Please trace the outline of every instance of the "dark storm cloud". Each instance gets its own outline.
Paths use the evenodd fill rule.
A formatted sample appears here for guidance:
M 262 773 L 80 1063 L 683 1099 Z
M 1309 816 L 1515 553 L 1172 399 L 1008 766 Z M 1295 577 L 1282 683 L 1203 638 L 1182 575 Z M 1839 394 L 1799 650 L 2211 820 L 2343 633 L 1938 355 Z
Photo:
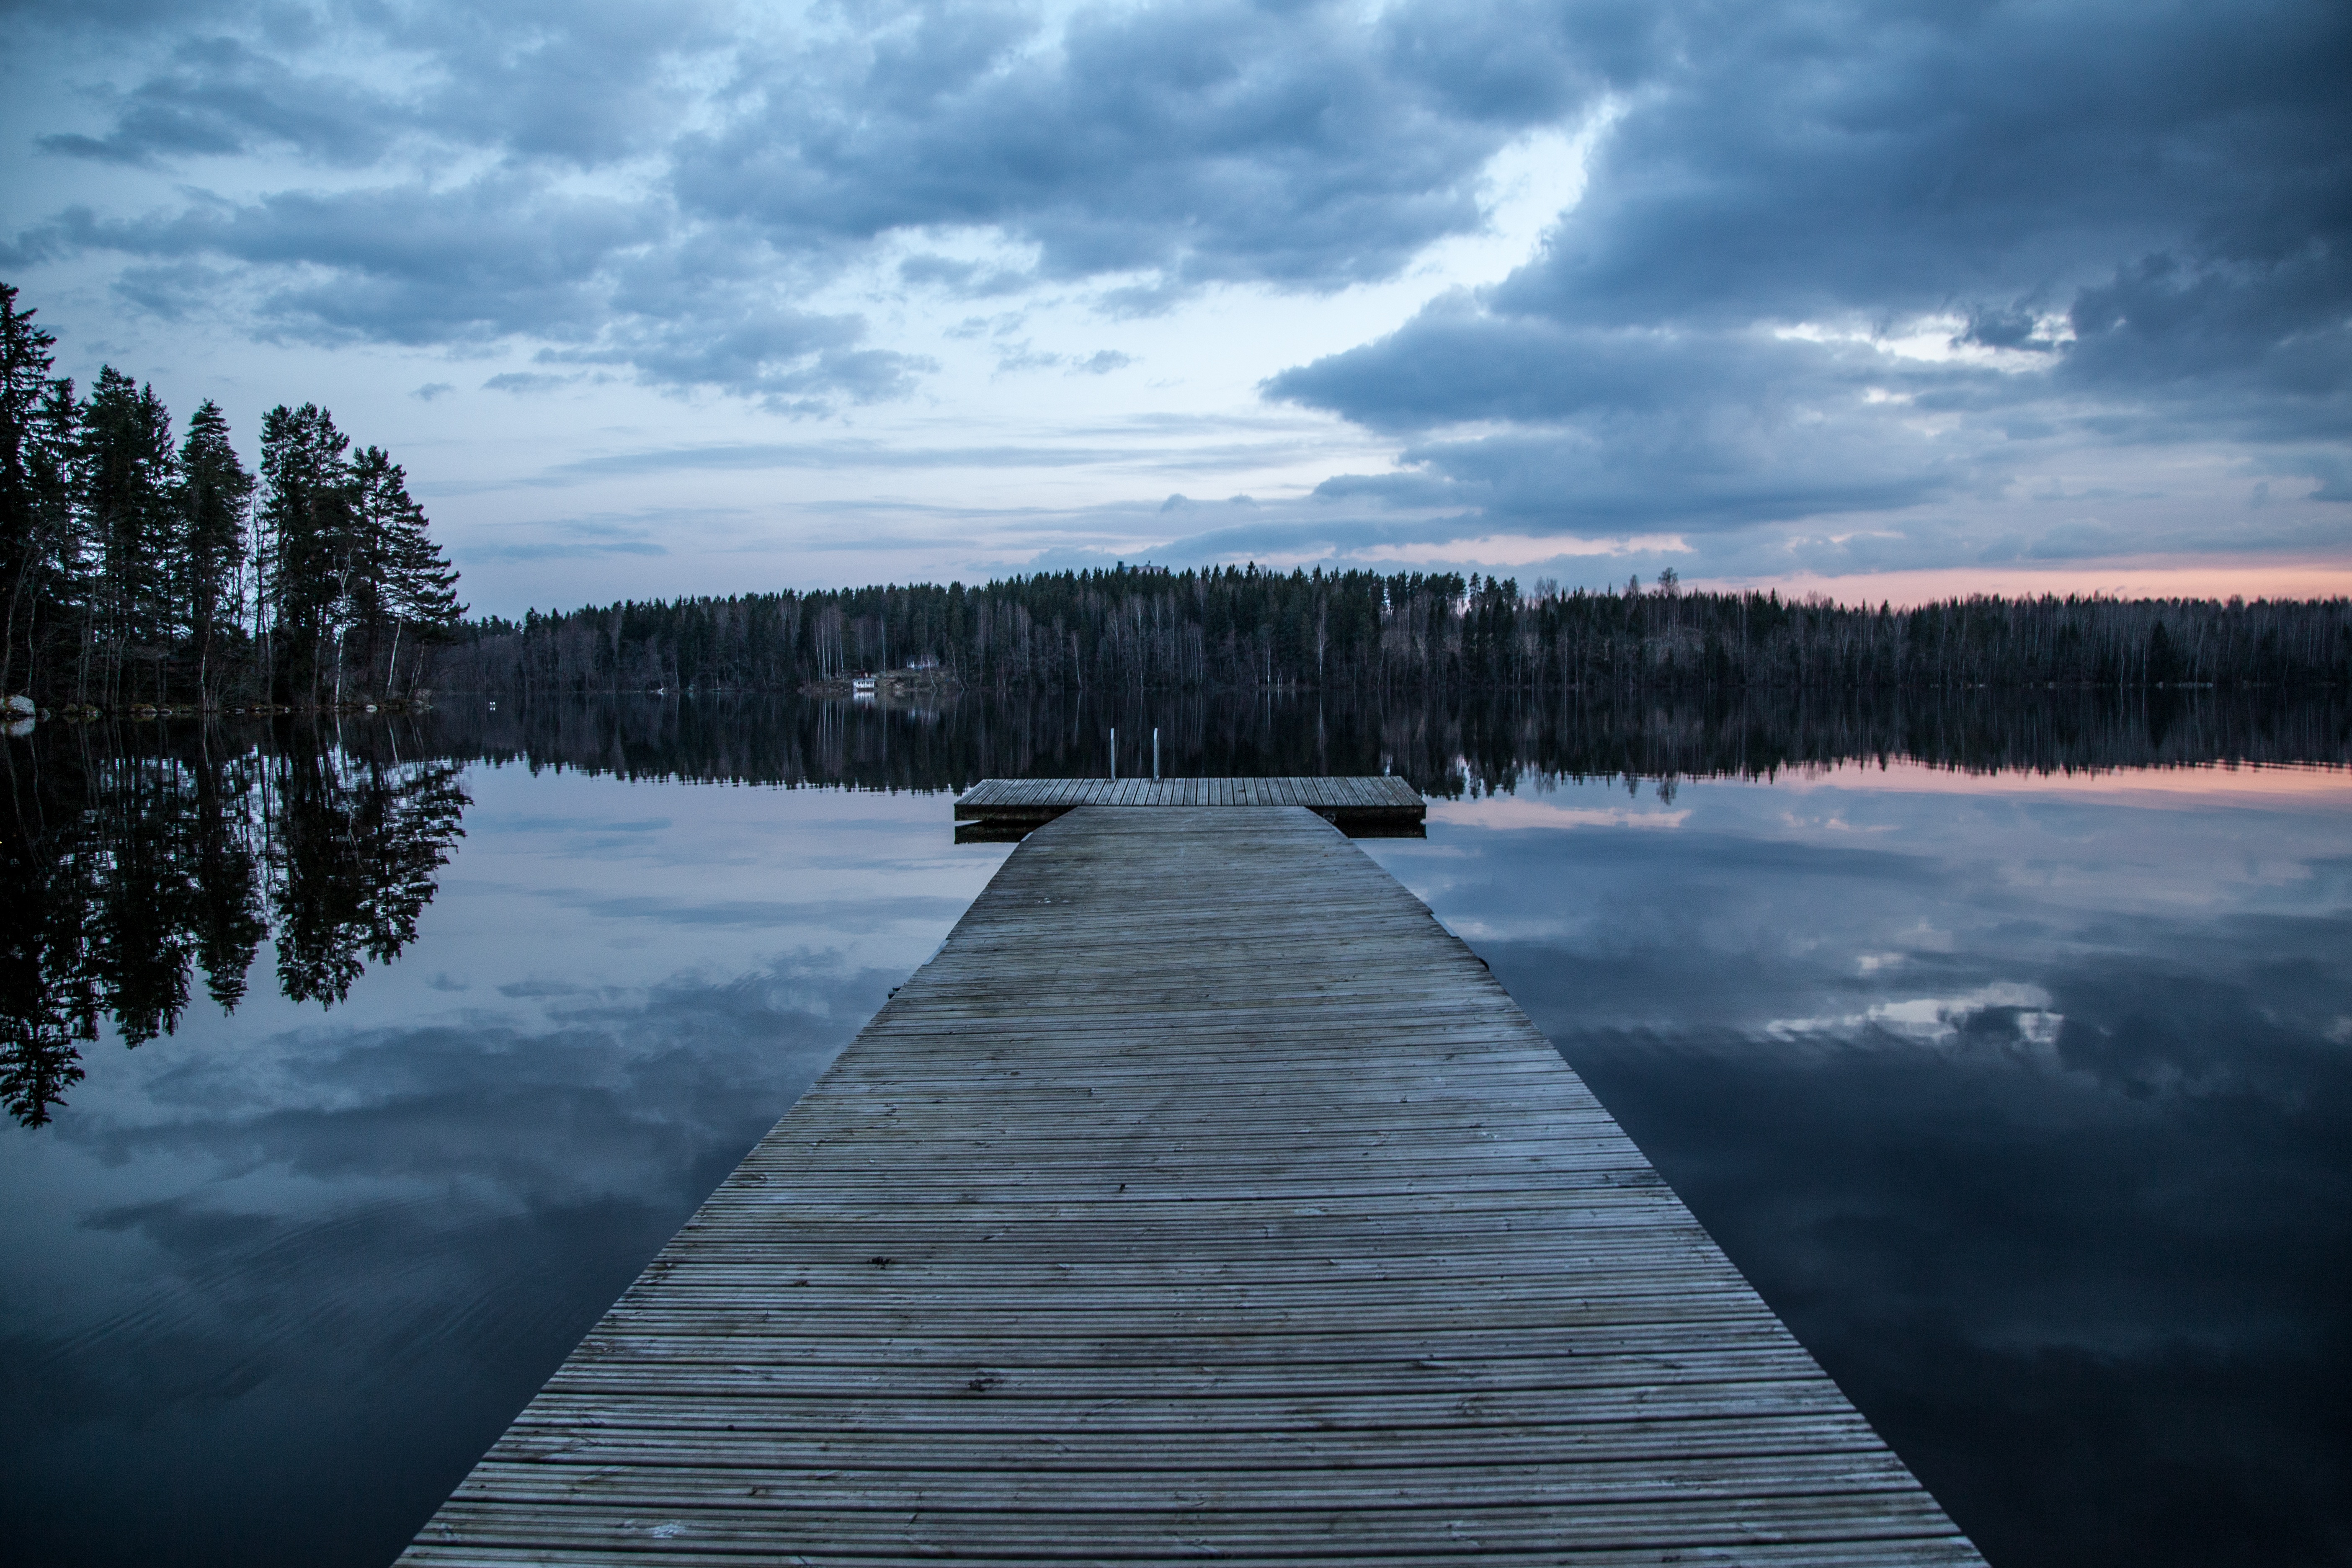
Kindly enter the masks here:
M 1391 275 L 1432 240 L 1479 226 L 1474 183 L 1488 157 L 1513 132 L 1570 114 L 1642 53 L 1638 26 L 1604 22 L 1607 48 L 1592 48 L 1557 16 L 1533 8 L 1401 7 L 1367 28 L 1351 11 L 1328 6 L 1265 7 L 1229 5 L 1093 11 L 1076 17 L 1056 48 L 1039 48 L 1035 22 L 1011 7 L 912 11 L 754 74 L 748 111 L 722 130 L 683 141 L 676 190 L 687 209 L 752 225 L 787 245 L 866 238 L 898 227 L 949 224 L 993 225 L 1036 245 L 1048 277 L 1148 270 L 1160 279 L 1125 295 L 1138 309 L 1166 308 L 1200 281 L 1245 279 L 1318 288 Z
M 2068 315 L 2077 338 L 2062 368 L 2066 382 L 2094 391 L 2131 390 L 2162 408 L 2174 407 L 2193 418 L 2223 417 L 2247 439 L 2341 439 L 2347 426 L 2347 392 L 2352 389 L 2352 174 L 2333 196 L 2333 223 L 2272 254 L 2244 254 L 2246 236 L 2230 235 L 2202 250 L 2155 252 L 2075 295 Z
M 1432 306 L 1398 335 L 1275 377 L 1274 395 L 1339 410 L 1400 436 L 1470 421 L 1507 426 L 1500 434 L 1420 440 L 1400 453 L 1414 472 L 1334 478 L 1317 491 L 1327 500 L 1477 509 L 1493 520 L 1547 523 L 1591 533 L 1649 529 L 1723 530 L 1778 519 L 1896 508 L 1949 497 L 1983 482 L 1960 444 L 1919 434 L 1904 403 L 1870 400 L 1871 392 L 1927 377 L 1890 375 L 1869 352 L 1750 331 L 1714 333 L 1601 329 L 1539 319 L 1504 321 L 1471 300 L 1458 296 Z
M 1991 493 L 2041 438 L 2092 447 L 2213 439 L 2300 447 L 2265 460 L 2326 489 L 2352 417 L 2352 101 L 2340 89 L 2352 27 L 2341 7 L 2284 4 L 2223 11 L 1979 7 L 1931 16 L 1848 7 L 1678 13 L 1676 60 L 1634 92 L 1596 155 L 1587 193 L 1536 260 L 1480 297 L 1440 300 L 1389 338 L 1275 376 L 1267 392 L 1407 437 L 1472 420 L 1517 427 L 1483 440 L 1425 440 L 1407 453 L 1426 473 L 1394 484 L 1419 503 L 1450 493 L 1515 517 L 1710 529 Z M 2011 374 L 1773 336 L 1771 327 L 1819 321 L 1865 334 L 1941 315 L 1965 320 L 1960 343 L 2009 351 Z M 1931 437 L 1910 422 L 1917 415 L 1955 417 Z
M 538 344 L 548 366 L 595 366 L 666 388 L 719 387 L 798 412 L 900 395 L 928 362 L 864 347 L 860 317 L 809 311 L 790 302 L 810 279 L 805 258 L 778 258 L 757 237 L 682 223 L 661 182 L 578 181 L 577 171 L 661 148 L 698 100 L 682 84 L 684 66 L 728 47 L 699 7 L 605 5 L 480 8 L 429 5 L 415 9 L 309 17 L 265 10 L 206 19 L 248 37 L 183 38 L 132 88 L 103 95 L 104 127 L 46 136 L 48 152 L 125 163 L 179 168 L 202 156 L 289 149 L 302 164 L 376 167 L 376 178 L 321 187 L 299 179 L 236 201 L 183 186 L 180 204 L 136 216 L 72 207 L 19 231 L 0 259 L 16 266 L 99 252 L 133 258 L 117 280 L 122 295 L 163 315 L 244 306 L 262 336 L 330 343 L 365 340 L 418 345 Z M 52 31 L 111 27 L 120 18 L 49 16 Z M 411 174 L 415 164 L 483 168 L 471 178 Z M 332 62 L 378 61 L 370 83 L 353 82 Z
M 679 64 L 726 47 L 710 5 L 534 2 L 486 7 L 436 1 L 399 7 L 312 7 L 268 4 L 210 5 L 196 18 L 183 5 L 131 4 L 27 6 L 50 37 L 98 34 L 118 49 L 123 37 L 164 47 L 134 86 L 100 94 L 110 121 L 100 133 L 58 133 L 38 139 L 47 150 L 120 162 L 159 163 L 284 143 L 313 161 L 362 164 L 383 154 L 401 134 L 415 132 L 522 158 L 551 158 L 587 166 L 630 155 L 671 135 L 694 96 L 679 80 Z M 356 63 L 394 67 L 398 88 L 352 75 Z M 135 69 L 143 57 L 134 47 L 108 63 Z
M 635 314 L 614 322 L 593 345 L 544 348 L 538 356 L 545 363 L 625 366 L 646 383 L 683 387 L 713 386 L 761 398 L 779 412 L 823 413 L 836 395 L 858 403 L 898 396 L 909 390 L 915 374 L 935 365 L 919 356 L 855 347 L 866 330 L 862 318 L 852 315 L 818 316 L 755 297 L 725 301 L 690 315 Z
M 1036 270 L 919 254 L 898 265 L 907 285 L 981 298 L 1113 274 L 1105 307 L 1125 315 L 1168 310 L 1204 282 L 1249 279 L 1318 289 L 1393 275 L 1432 240 L 1481 226 L 1475 183 L 1491 154 L 1516 133 L 1572 115 L 1639 73 L 1654 41 L 1642 9 L 1401 6 L 1373 22 L 1339 6 L 1154 6 L 1085 13 L 1054 37 L 1023 8 L 876 6 L 820 14 L 782 39 L 742 37 L 702 8 L 605 5 L 484 9 L 441 5 L 316 16 L 264 9 L 162 50 L 100 97 L 98 124 L 47 132 L 42 145 L 64 154 L 175 169 L 206 158 L 282 148 L 314 164 L 491 168 L 471 178 L 280 188 L 231 205 L 200 194 L 152 217 L 65 212 L 19 233 L 8 262 L 109 251 L 149 259 L 142 302 L 172 308 L 152 261 L 160 255 L 239 264 L 261 317 L 283 335 L 425 343 L 541 339 L 565 363 L 616 365 L 658 384 L 722 387 L 794 410 L 903 395 L 926 362 L 856 346 L 860 322 L 794 312 L 760 296 L 820 284 L 885 232 L 982 225 L 1036 252 Z M 635 156 L 646 178 L 583 188 L 565 174 Z M 384 59 L 381 80 L 354 85 L 343 62 Z M 1118 367 L 1108 352 L 1070 365 L 1097 373 Z
M 466 6 L 427 0 L 402 9 L 246 9 L 32 8 L 39 38 L 83 38 L 87 119 L 40 132 L 49 153 L 204 178 L 226 157 L 294 161 L 230 198 L 187 187 L 162 209 L 18 214 L 0 265 L 124 257 L 120 292 L 163 313 L 241 305 L 278 338 L 522 348 L 548 373 L 598 371 L 677 390 L 716 388 L 798 414 L 907 395 L 932 366 L 919 353 L 874 347 L 862 317 L 806 301 L 863 264 L 932 297 L 1003 299 L 1052 287 L 1114 319 L 1174 311 L 1218 282 L 1319 291 L 1399 276 L 1436 240 L 1481 229 L 1480 179 L 1516 137 L 1603 116 L 1582 195 L 1530 263 L 1486 290 L 1441 300 L 1386 337 L 1273 376 L 1264 390 L 1396 437 L 1408 473 L 1335 479 L 1325 498 L 1468 513 L 1525 531 L 1643 530 L 1755 539 L 1766 529 L 1945 505 L 1979 516 L 1835 552 L 1887 564 L 2083 551 L 2107 521 L 2070 516 L 2011 542 L 1980 521 L 2023 471 L 2075 455 L 2115 470 L 2135 447 L 2217 447 L 2275 503 L 2352 499 L 2352 13 L 2322 0 L 2162 10 L 2117 3 L 1892 7 L 1408 1 L 1378 13 L 1317 4 L 1098 6 L 1055 26 L 1024 6 L 853 5 L 777 24 L 697 4 Z M 1017 310 L 990 321 L 1008 370 L 1105 371 L 1117 361 L 1032 351 Z M 1882 352 L 1924 321 L 1953 341 L 1947 362 Z M 2308 537 L 2310 521 L 2222 526 L 2208 544 Z M 1010 250 L 984 261 L 942 254 L 952 229 L 979 228 Z
M 358 166 L 374 162 L 407 123 L 404 108 L 350 79 L 302 75 L 229 37 L 188 39 L 174 49 L 166 67 L 110 103 L 113 122 L 104 134 L 58 133 L 36 138 L 41 150 L 58 154 L 132 164 L 155 164 L 185 157 L 240 153 L 272 145 L 293 147 L 320 162 Z
M 385 15 L 389 40 L 432 60 L 438 79 L 420 94 L 421 108 L 443 136 L 523 159 L 547 158 L 589 167 L 659 147 L 695 107 L 696 93 L 681 80 L 682 69 L 726 47 L 715 5 L 698 3 L 636 4 L 620 0 L 528 0 L 491 6 L 438 3 Z
M 184 17 L 186 8 L 181 0 L 0 0 L 0 15 L 33 32 L 108 35 L 149 28 L 162 21 Z M 222 7 L 257 13 L 265 7 Z
M 288 193 L 242 205 L 207 201 L 174 213 L 120 220 L 74 207 L 19 238 L 16 253 L 27 258 L 101 248 L 147 260 L 125 275 L 125 289 L 151 307 L 173 314 L 194 300 L 217 299 L 222 275 L 210 259 L 225 258 L 256 268 L 253 312 L 266 335 L 331 343 L 357 340 L 425 344 L 540 340 L 539 360 L 551 366 L 605 366 L 650 384 L 683 388 L 714 386 L 803 410 L 822 407 L 833 397 L 864 402 L 901 394 L 926 360 L 858 346 L 866 328 L 858 315 L 806 312 L 780 299 L 788 289 L 740 252 L 674 245 L 658 211 L 612 197 L 572 195 L 529 174 L 502 172 L 450 190 L 417 184 L 333 194 Z M 553 384 L 519 374 L 497 382 L 508 391 Z
M 2231 281 L 2278 313 L 2249 325 L 2263 342 L 2296 321 L 2342 325 L 2350 178 L 2342 152 L 2352 120 L 2339 88 L 2352 30 L 2339 6 L 2289 3 L 2167 12 L 2116 5 L 1953 9 L 1933 17 L 1861 5 L 1692 14 L 1678 66 L 1652 81 L 1602 147 L 1587 199 L 1543 258 L 1495 292 L 1498 312 L 1595 324 L 1644 321 L 1725 325 L 1853 311 L 2066 309 L 2078 292 L 2154 259 Z M 2270 278 L 2333 254 L 2326 299 L 2294 302 Z
M 611 255 L 658 237 L 658 220 L 637 206 L 607 198 L 559 195 L 539 180 L 501 174 L 448 190 L 418 183 L 334 193 L 289 192 L 241 205 L 207 198 L 173 212 L 118 220 L 76 206 L 19 238 L 18 250 L 31 257 L 99 248 L 161 262 L 226 258 L 257 268 L 259 314 L 287 334 L 331 342 L 352 338 L 415 343 L 461 342 L 520 332 L 555 338 L 588 337 L 606 317 L 606 287 L 597 271 Z

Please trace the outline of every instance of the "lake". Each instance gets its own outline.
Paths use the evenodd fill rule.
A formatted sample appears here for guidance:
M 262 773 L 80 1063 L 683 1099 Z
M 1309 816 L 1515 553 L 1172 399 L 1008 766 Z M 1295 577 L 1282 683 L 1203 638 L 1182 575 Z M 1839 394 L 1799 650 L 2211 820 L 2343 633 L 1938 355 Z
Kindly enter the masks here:
M 1156 726 L 1169 773 L 1400 773 L 1432 796 L 1428 837 L 1363 845 L 1482 955 L 1773 1306 L 1995 1563 L 2326 1563 L 2352 1556 L 2352 724 L 2333 699 L 2053 695 L 1528 710 L 1507 701 L 1336 703 L 1307 696 L 877 707 L 756 699 L 490 706 L 478 698 L 320 734 L 295 723 L 50 726 L 6 742 L 5 1171 L 5 1554 L 26 1563 L 386 1563 L 640 1267 L 950 927 L 1011 849 L 952 844 L 949 792 L 983 776 L 1100 773 L 1115 725 L 1124 773 L 1147 768 Z

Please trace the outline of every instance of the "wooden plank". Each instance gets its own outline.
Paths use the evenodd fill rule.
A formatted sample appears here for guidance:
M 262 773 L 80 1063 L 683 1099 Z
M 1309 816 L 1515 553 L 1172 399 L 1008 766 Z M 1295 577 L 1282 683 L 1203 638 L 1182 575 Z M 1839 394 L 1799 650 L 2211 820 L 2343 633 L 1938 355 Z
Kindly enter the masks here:
M 1425 817 L 1425 805 L 1410 785 L 1391 777 L 1335 778 L 1281 776 L 1277 777 L 1169 780 L 1049 779 L 979 782 L 956 801 L 953 816 L 961 823 L 1024 830 L 1039 826 L 1067 810 L 1091 805 L 1156 808 L 1213 805 L 1258 809 L 1306 805 L 1349 832 L 1389 834 L 1415 831 Z
M 1039 822 L 950 935 L 640 1276 L 419 1535 L 404 1563 L 910 1563 L 950 1555 L 1013 1563 L 1541 1563 L 1715 1561 L 1843 1568 L 1979 1563 L 1972 1548 L 1782 1326 L 1479 962 L 1317 812 L 1418 810 L 1401 780 L 982 781 L 955 809 L 1018 811 Z

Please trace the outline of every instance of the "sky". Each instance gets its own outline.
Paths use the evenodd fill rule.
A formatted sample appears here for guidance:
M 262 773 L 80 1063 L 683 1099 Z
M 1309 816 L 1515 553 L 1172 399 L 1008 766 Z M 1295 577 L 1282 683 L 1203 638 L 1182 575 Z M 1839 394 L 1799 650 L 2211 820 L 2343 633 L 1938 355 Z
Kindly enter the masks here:
M 478 610 L 1150 563 L 1463 570 L 1597 587 L 1637 575 L 1906 602 L 1964 592 L 2352 593 L 2352 12 L 2336 0 L 2219 4 L 1444 3 L 1025 6 L 415 0 L 4 0 L 12 43 L 0 61 L 0 267 L 85 382 L 105 363 L 152 382 L 180 416 L 216 398 L 248 454 L 267 407 L 311 400 L 404 463 Z

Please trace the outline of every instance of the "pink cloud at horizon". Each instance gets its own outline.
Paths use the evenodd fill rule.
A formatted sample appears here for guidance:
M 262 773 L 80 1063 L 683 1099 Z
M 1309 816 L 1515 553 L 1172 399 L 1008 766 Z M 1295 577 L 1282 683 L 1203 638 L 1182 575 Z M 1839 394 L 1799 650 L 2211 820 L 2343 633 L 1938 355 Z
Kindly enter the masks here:
M 1837 576 L 1806 573 L 1749 579 L 1689 579 L 1685 587 L 1712 592 L 1777 591 L 1785 598 L 1818 594 L 1843 605 L 1871 605 L 1884 602 L 1906 608 L 1978 595 L 2021 597 L 2090 595 L 2127 598 L 2273 599 L 2304 600 L 2352 597 L 2352 564 L 2338 563 L 2150 563 L 2132 565 L 2112 562 L 2080 565 L 2002 565 L 1912 570 Z

